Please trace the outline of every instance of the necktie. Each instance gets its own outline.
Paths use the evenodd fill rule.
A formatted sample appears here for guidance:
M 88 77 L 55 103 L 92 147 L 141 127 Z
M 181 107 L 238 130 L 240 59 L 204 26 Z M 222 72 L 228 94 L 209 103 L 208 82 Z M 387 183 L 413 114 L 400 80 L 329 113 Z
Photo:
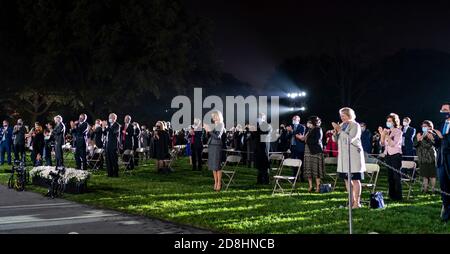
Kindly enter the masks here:
M 445 135 L 447 134 L 449 127 L 449 122 L 446 121 L 443 128 L 442 134 Z

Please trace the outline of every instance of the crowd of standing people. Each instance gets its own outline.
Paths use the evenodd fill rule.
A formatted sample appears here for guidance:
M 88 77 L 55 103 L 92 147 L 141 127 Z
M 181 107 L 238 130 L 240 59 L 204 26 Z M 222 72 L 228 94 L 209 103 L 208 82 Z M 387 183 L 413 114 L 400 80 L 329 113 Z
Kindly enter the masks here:
M 366 162 L 372 155 L 381 156 L 388 167 L 389 196 L 391 200 L 402 201 L 401 171 L 402 161 L 417 158 L 423 180 L 422 190 L 434 192 L 438 176 L 443 200 L 443 219 L 448 220 L 450 212 L 450 164 L 450 103 L 444 103 L 441 108 L 443 122 L 436 130 L 432 121 L 424 120 L 419 131 L 410 126 L 412 120 L 405 116 L 401 124 L 398 114 L 392 113 L 387 116 L 385 126 L 378 128 L 373 134 L 365 123 L 356 122 L 356 115 L 352 108 L 342 108 L 339 112 L 341 123 L 332 123 L 332 129 L 324 133 L 321 119 L 317 116 L 310 116 L 304 126 L 299 115 L 292 116 L 292 124 L 281 124 L 277 130 L 273 130 L 264 113 L 259 113 L 256 125 L 236 126 L 226 131 L 222 114 L 219 110 L 212 113 L 213 124 L 202 124 L 201 119 L 194 119 L 194 124 L 187 129 L 175 131 L 171 128 L 169 122 L 158 121 L 152 129 L 133 121 L 130 115 L 125 115 L 123 126 L 118 123 L 116 114 L 111 113 L 106 120 L 96 119 L 93 126 L 88 125 L 87 114 L 80 114 L 78 121 L 70 121 L 68 130 L 61 116 L 55 116 L 53 120 L 44 126 L 37 122 L 30 131 L 20 118 L 14 127 L 5 119 L 0 130 L 0 164 L 12 164 L 12 152 L 15 160 L 26 161 L 25 150 L 31 150 L 30 159 L 32 165 L 47 165 L 64 166 L 63 150 L 69 143 L 74 149 L 74 157 L 77 169 L 87 169 L 91 149 L 103 149 L 100 168 L 105 161 L 109 177 L 118 177 L 118 156 L 132 156 L 127 166 L 132 169 L 139 164 L 138 148 L 144 150 L 141 156 L 155 158 L 158 172 L 168 167 L 167 162 L 170 156 L 170 149 L 179 145 L 186 145 L 186 153 L 190 158 L 190 163 L 194 171 L 202 170 L 203 152 L 206 146 L 208 150 L 207 166 L 214 174 L 214 190 L 221 191 L 222 175 L 221 168 L 225 159 L 224 149 L 231 148 L 235 151 L 240 151 L 245 165 L 249 167 L 254 166 L 258 171 L 257 184 L 269 184 L 269 153 L 283 153 L 294 159 L 299 159 L 303 162 L 299 172 L 294 169 L 292 174 L 299 177 L 299 181 L 308 181 L 310 191 L 319 192 L 320 185 L 325 173 L 324 157 L 337 157 L 337 171 L 340 178 L 344 179 L 348 190 L 350 183 L 353 191 L 353 208 L 360 208 L 361 182 L 364 176 Z M 351 182 L 347 182 L 348 172 L 351 173 Z

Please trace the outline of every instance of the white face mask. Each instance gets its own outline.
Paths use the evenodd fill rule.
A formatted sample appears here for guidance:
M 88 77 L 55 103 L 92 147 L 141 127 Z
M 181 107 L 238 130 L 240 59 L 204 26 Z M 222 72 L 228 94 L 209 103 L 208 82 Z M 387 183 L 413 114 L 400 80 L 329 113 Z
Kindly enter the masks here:
M 299 121 L 295 120 L 294 119 L 292 123 L 295 125 L 299 124 Z
M 113 119 L 109 119 L 109 123 L 113 123 Z
M 404 127 L 409 126 L 409 123 L 404 121 L 403 124 L 403 126 L 406 126 Z

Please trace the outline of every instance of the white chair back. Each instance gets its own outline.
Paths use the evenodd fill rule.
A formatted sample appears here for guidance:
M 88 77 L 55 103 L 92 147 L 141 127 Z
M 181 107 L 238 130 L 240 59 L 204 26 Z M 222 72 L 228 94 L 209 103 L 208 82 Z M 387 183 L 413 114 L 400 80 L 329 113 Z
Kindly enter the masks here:
M 378 164 L 370 163 L 366 163 L 365 166 L 366 168 L 366 172 L 370 174 L 375 173 L 380 171 L 380 166 Z
M 299 159 L 294 159 L 288 158 L 283 161 L 283 166 L 294 167 L 301 167 L 302 161 Z
M 324 163 L 326 164 L 333 165 L 337 165 L 337 158 L 335 157 L 327 157 L 324 159 Z
M 240 163 L 241 159 L 241 156 L 235 155 L 231 155 L 227 156 L 227 157 L 226 161 L 230 163 Z
M 128 149 L 124 151 L 123 155 L 132 155 L 133 153 L 133 151 Z
M 416 167 L 416 163 L 413 161 L 402 161 L 402 168 L 407 169 L 415 169 Z
M 270 160 L 282 161 L 284 158 L 283 154 L 273 153 L 274 154 L 270 154 L 269 159 Z

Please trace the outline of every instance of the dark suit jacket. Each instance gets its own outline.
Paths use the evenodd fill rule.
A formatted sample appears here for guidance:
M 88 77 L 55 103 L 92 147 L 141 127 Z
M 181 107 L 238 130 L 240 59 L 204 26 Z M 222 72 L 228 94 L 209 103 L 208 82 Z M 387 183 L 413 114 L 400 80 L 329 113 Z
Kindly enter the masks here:
M 268 140 L 261 136 L 270 134 L 270 131 L 267 123 L 263 121 L 264 126 L 262 128 L 258 122 L 257 127 L 257 131 L 253 133 L 256 146 L 255 147 L 255 158 L 254 156 L 255 162 L 255 167 L 260 170 L 263 170 L 269 168 L 268 153 L 267 154 L 268 143 L 263 141 L 268 141 Z
M 78 123 L 75 128 L 71 130 L 72 134 L 75 139 L 75 144 L 76 146 L 85 144 L 86 142 L 86 138 L 89 126 L 87 122 L 86 121 L 82 123 Z
M 403 133 L 404 142 L 404 146 L 402 148 L 403 155 L 407 155 L 410 156 L 414 155 L 414 138 L 416 134 L 416 129 L 409 126 L 408 125 L 406 132 Z M 402 130 L 403 132 L 403 129 Z
M 13 131 L 14 139 L 14 144 L 17 145 L 23 145 L 25 144 L 25 140 L 26 128 L 25 129 L 24 125 Z
M 372 153 L 372 136 L 371 132 L 367 129 L 361 133 L 361 140 L 364 152 L 367 153 Z
M 450 134 L 446 134 L 442 133 L 443 137 L 443 139 L 436 139 L 435 146 L 437 149 L 437 164 L 438 168 L 443 166 L 447 171 L 448 175 L 450 175 Z M 442 123 L 439 128 L 438 130 L 443 131 L 444 123 Z
M 59 123 L 61 124 L 56 125 L 52 133 L 53 136 L 55 141 L 55 146 L 61 146 L 64 144 L 65 140 L 65 126 L 63 123 Z
M 106 137 L 106 148 L 111 151 L 119 149 L 118 148 L 119 141 L 120 125 L 116 122 L 115 122 L 112 124 L 108 123 L 108 127 L 106 127 L 103 131 L 103 133 Z
M 95 146 L 98 148 L 103 148 L 103 142 L 102 140 L 103 132 L 101 127 L 97 127 L 94 131 L 94 138 Z
M 122 145 L 122 149 L 125 150 L 132 150 L 133 148 L 133 138 L 134 132 L 133 125 L 130 123 L 125 131 L 125 135 L 124 132 L 125 125 L 123 125 L 120 131 L 120 141 Z
M 202 148 L 205 141 L 205 133 L 204 129 L 200 129 L 202 130 L 195 130 L 194 133 L 194 147 L 197 148 Z
M 296 128 L 292 124 L 291 126 L 293 130 L 293 131 L 288 133 L 288 141 L 291 147 L 292 145 L 291 141 L 293 137 L 295 140 L 294 145 L 295 143 L 296 149 L 296 150 L 300 152 L 304 152 L 305 142 L 295 138 L 295 135 L 300 134 L 305 135 L 306 129 L 306 128 L 304 125 L 300 124 L 298 124 Z
M 12 143 L 13 128 L 10 126 L 7 127 L 6 132 L 4 130 L 3 126 L 1 126 L 0 131 L 0 143 L 4 141 L 2 141 L 4 135 L 6 135 L 5 142 L 10 146 Z
M 309 129 L 308 133 L 307 134 L 306 143 L 308 146 L 310 153 L 313 154 L 323 153 L 323 146 L 322 142 L 323 136 L 323 132 L 321 128 L 320 127 L 316 127 L 316 128 Z

